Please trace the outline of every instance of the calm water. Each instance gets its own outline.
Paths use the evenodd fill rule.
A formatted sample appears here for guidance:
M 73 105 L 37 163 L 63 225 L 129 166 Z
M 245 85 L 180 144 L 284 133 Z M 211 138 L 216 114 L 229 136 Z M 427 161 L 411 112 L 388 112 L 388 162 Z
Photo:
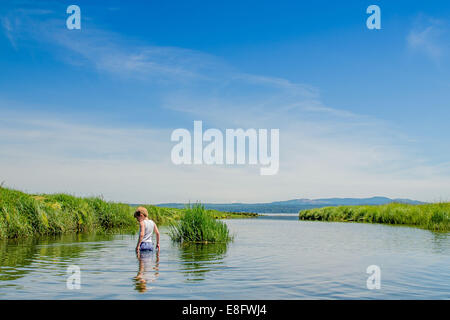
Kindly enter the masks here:
M 115 235 L 109 236 L 81 235 L 35 241 L 0 242 L 0 299 L 243 299 L 293 299 L 318 298 L 337 299 L 341 298 L 424 299 L 450 299 L 450 234 L 441 234 L 413 228 L 363 224 L 311 222 L 297 221 L 297 215 L 272 215 L 253 219 L 226 220 L 227 224 L 235 235 L 235 241 L 227 245 L 179 246 L 171 243 L 164 227 L 160 228 L 162 234 L 160 255 L 150 254 L 138 260 L 134 252 L 136 235 Z M 366 268 L 370 265 L 378 265 L 381 269 L 381 289 L 369 290 L 366 286 L 367 275 Z M 75 264 L 81 269 L 81 289 L 70 290 L 66 288 L 67 267 Z

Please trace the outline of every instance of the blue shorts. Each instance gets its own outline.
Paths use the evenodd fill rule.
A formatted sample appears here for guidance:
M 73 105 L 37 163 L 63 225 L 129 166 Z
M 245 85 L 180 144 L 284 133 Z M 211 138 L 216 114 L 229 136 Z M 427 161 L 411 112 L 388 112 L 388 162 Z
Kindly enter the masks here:
M 150 242 L 141 242 L 140 246 L 140 250 L 143 251 L 147 250 L 152 251 L 153 251 L 153 244 Z

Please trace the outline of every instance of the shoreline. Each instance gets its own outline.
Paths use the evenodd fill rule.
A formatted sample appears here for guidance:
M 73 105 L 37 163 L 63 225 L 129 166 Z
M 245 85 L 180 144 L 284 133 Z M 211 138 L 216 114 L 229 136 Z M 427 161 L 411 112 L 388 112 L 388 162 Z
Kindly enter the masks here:
M 325 207 L 301 210 L 298 214 L 300 220 L 335 222 L 345 222 L 366 223 L 383 224 L 395 226 L 406 226 L 419 228 L 437 232 L 450 232 L 450 203 L 419 204 L 419 205 L 395 203 L 380 205 L 363 205 L 347 206 Z
M 67 234 L 74 233 L 87 233 L 96 232 L 100 233 L 119 232 L 130 232 L 138 230 L 138 224 L 133 216 L 136 206 L 123 203 L 108 202 L 99 197 L 77 197 L 66 194 L 30 194 L 0 186 L 0 239 L 8 239 Z M 186 209 L 167 208 L 150 205 L 141 205 L 147 208 L 150 218 L 158 225 L 168 225 L 180 219 Z M 224 212 L 210 209 L 206 211 L 216 219 L 250 218 L 257 217 L 257 213 L 233 212 Z

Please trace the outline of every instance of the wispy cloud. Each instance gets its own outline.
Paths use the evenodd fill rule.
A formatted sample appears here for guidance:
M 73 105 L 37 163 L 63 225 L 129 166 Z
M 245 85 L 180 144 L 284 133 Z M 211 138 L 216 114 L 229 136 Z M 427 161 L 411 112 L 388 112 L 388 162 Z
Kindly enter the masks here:
M 168 80 L 189 81 L 193 78 L 203 78 L 208 77 L 209 73 L 217 69 L 219 59 L 196 51 L 182 48 L 145 45 L 128 41 L 118 34 L 95 27 L 94 23 L 90 21 L 90 26 L 78 31 L 68 31 L 60 17 L 58 18 L 48 10 L 16 9 L 2 17 L 2 28 L 13 46 L 16 47 L 18 39 L 32 40 L 47 44 L 51 48 L 59 47 L 59 54 L 55 57 L 78 66 L 85 64 L 89 68 L 93 67 L 102 72 L 107 72 L 123 77 L 135 78 L 148 81 L 153 80 L 163 81 Z M 90 19 L 85 14 L 83 19 Z M 35 15 L 41 15 L 37 20 Z
M 2 17 L 0 20 L 4 33 L 10 42 L 13 47 L 13 48 L 17 50 L 17 46 L 15 36 L 14 38 L 13 28 L 11 20 L 7 17 Z
M 448 55 L 448 40 L 449 42 L 448 26 L 445 21 L 431 18 L 423 18 L 416 20 L 416 25 L 409 33 L 407 37 L 407 43 L 409 48 L 414 51 L 422 53 L 435 62 L 439 63 L 443 56 Z
M 170 109 L 198 115 L 216 114 L 223 124 L 227 118 L 233 123 L 229 116 L 236 113 L 229 111 L 252 114 L 254 119 L 269 119 L 273 122 L 282 113 L 318 113 L 351 117 L 356 116 L 349 112 L 332 108 L 321 103 L 318 89 L 306 84 L 294 83 L 285 79 L 245 73 L 235 69 L 223 60 L 209 54 L 184 48 L 153 46 L 128 41 L 118 34 L 102 30 L 92 25 L 86 30 L 79 32 L 71 32 L 62 27 L 59 21 L 50 16 L 46 19 L 37 21 L 30 15 L 25 12 L 15 13 L 21 22 L 10 28 L 11 36 L 29 38 L 46 43 L 51 47 L 57 46 L 59 50 L 56 57 L 76 66 L 84 65 L 88 68 L 94 68 L 103 73 L 108 73 L 118 77 L 141 81 L 150 85 L 159 84 L 170 88 L 170 94 L 162 98 L 163 106 Z M 226 109 L 226 116 L 220 114 Z
M 0 17 L 0 23 L 4 32 L 14 49 L 18 50 L 17 44 L 18 38 L 24 29 L 32 27 L 28 25 L 27 26 L 27 22 L 34 18 L 38 17 L 47 16 L 55 13 L 51 10 L 44 9 L 38 8 L 18 8 Z M 25 18 L 25 21 L 22 20 Z
M 397 146 L 385 138 L 375 137 L 372 132 L 359 131 L 356 138 L 354 130 L 344 131 L 345 123 L 335 123 L 334 128 L 315 122 L 297 123 L 300 127 L 295 130 L 289 128 L 282 131 L 280 172 L 277 176 L 263 177 L 258 174 L 258 168 L 250 166 L 175 166 L 170 161 L 170 129 L 148 129 L 118 128 L 83 124 L 78 122 L 38 116 L 38 112 L 25 117 L 7 113 L 0 123 L 0 179 L 8 185 L 33 192 L 68 192 L 82 195 L 103 194 L 107 199 L 132 202 L 211 201 L 225 202 L 234 201 L 264 201 L 304 197 L 387 195 L 397 197 L 407 196 L 424 200 L 435 200 L 436 194 L 445 197 L 441 190 L 450 190 L 450 165 L 433 166 L 416 159 L 408 148 Z
M 177 167 L 170 162 L 170 125 L 162 129 L 137 130 L 127 127 L 88 126 L 73 120 L 43 117 L 38 113 L 25 117 L 12 114 L 4 114 L 0 123 L 0 179 L 12 185 L 23 186 L 34 191 L 71 191 L 83 194 L 104 194 L 110 199 L 134 202 L 196 201 L 259 201 L 294 198 L 300 195 L 311 198 L 323 196 L 366 196 L 375 194 L 433 200 L 432 196 L 438 194 L 445 195 L 442 190 L 450 190 L 450 174 L 448 166 L 431 164 L 418 158 L 414 146 L 387 122 L 323 104 L 319 89 L 309 85 L 259 74 L 250 74 L 238 70 L 221 59 L 205 53 L 184 48 L 155 46 L 128 40 L 120 35 L 92 26 L 79 32 L 69 32 L 50 14 L 36 22 L 30 14 L 22 13 L 14 23 L 10 15 L 2 20 L 3 31 L 9 32 L 11 44 L 16 45 L 22 39 L 45 43 L 55 57 L 78 67 L 83 66 L 96 72 L 152 88 L 163 88 L 157 108 L 185 115 L 186 125 L 192 124 L 192 119 L 202 119 L 207 126 L 224 129 L 233 127 L 280 128 L 281 152 L 280 174 L 272 177 L 260 177 L 254 167 L 207 167 L 203 166 Z M 411 32 L 407 39 L 411 49 L 422 50 L 435 60 L 444 53 L 439 45 L 440 35 L 435 24 Z M 0 105 L 1 110 L 11 110 L 7 105 Z M 33 27 L 23 29 L 24 21 Z

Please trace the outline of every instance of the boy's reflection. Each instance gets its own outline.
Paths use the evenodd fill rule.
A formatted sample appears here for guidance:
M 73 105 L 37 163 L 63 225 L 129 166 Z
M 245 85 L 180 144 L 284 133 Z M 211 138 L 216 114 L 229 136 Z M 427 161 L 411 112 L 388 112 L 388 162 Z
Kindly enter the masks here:
M 159 275 L 159 250 L 156 251 L 156 259 L 153 251 L 142 251 L 136 254 L 139 262 L 139 269 L 138 273 L 134 279 L 135 283 L 135 289 L 141 293 L 145 292 L 151 288 L 147 288 L 147 283 L 154 282 Z

